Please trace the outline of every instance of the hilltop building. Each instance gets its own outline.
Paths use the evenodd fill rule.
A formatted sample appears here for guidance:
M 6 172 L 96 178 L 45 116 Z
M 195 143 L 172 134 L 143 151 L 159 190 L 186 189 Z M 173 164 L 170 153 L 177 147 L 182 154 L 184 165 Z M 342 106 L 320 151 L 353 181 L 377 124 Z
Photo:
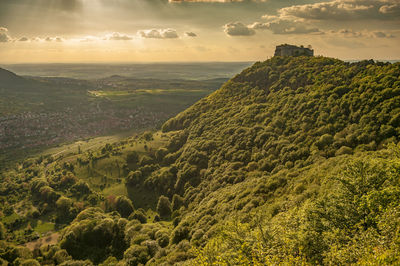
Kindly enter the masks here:
M 284 44 L 282 45 L 276 46 L 276 48 L 274 56 L 299 56 L 303 55 L 308 56 L 313 56 L 314 54 L 314 50 L 310 47 L 312 46 L 305 47 L 301 45 L 300 47 L 294 45 Z

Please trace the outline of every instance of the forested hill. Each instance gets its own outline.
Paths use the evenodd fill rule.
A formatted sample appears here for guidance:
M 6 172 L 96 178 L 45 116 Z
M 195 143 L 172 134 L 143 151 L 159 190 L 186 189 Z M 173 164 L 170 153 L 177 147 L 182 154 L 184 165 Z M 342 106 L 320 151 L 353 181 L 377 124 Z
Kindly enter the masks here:
M 400 132 L 400 64 L 375 63 L 371 60 L 351 63 L 324 57 L 275 57 L 269 60 L 255 64 L 230 80 L 222 88 L 167 122 L 162 128 L 164 132 L 175 131 L 177 141 L 170 143 L 169 150 L 175 152 L 165 157 L 177 174 L 172 187 L 162 189 L 183 195 L 189 207 L 181 225 L 186 223 L 191 231 L 189 238 L 196 243 L 193 238 L 208 239 L 210 233 L 216 228 L 213 224 L 239 216 L 236 220 L 248 223 L 241 228 L 245 233 L 236 235 L 237 228 L 223 234 L 219 242 L 206 248 L 204 257 L 215 262 L 219 259 L 211 250 L 219 247 L 219 255 L 228 262 L 234 258 L 247 257 L 249 264 L 256 256 L 263 264 L 290 259 L 318 263 L 353 263 L 380 252 L 390 257 L 388 250 L 399 235 L 378 235 L 385 230 L 399 228 L 386 223 L 399 223 L 399 172 L 390 172 L 399 167 L 399 160 L 391 158 L 385 148 L 390 143 L 398 143 Z M 395 215 L 394 221 L 387 221 L 389 215 Z M 383 239 L 387 239 L 383 246 L 376 244 Z M 198 237 L 198 230 L 206 236 Z M 152 181 L 155 186 L 160 181 Z
M 8 242 L 0 241 L 0 261 L 21 261 L 22 251 L 11 244 L 24 238 L 6 222 L 14 215 L 22 215 L 25 206 L 36 211 L 33 220 L 54 221 L 60 229 L 60 241 L 53 247 L 24 253 L 24 259 L 33 258 L 42 264 L 87 265 L 93 263 L 107 265 L 173 265 L 179 263 L 183 265 L 335 265 L 362 264 L 383 265 L 400 263 L 400 63 L 393 64 L 368 61 L 348 63 L 335 59 L 320 57 L 275 57 L 264 62 L 257 63 L 231 79 L 218 90 L 165 123 L 162 128 L 163 133 L 145 134 L 93 150 L 80 149 L 68 157 L 48 157 L 24 162 L 14 172 L 6 173 L 0 192 L 3 207 L 5 228 L 0 222 L 0 238 L 7 238 Z
M 378 63 L 371 61 L 363 61 L 351 64 L 335 59 L 320 57 L 275 57 L 265 62 L 257 63 L 232 79 L 219 90 L 169 121 L 163 127 L 163 131 L 185 130 L 190 133 L 189 138 L 202 137 L 222 141 L 222 146 L 248 152 L 254 148 L 258 148 L 270 155 L 270 161 L 279 160 L 279 163 L 294 162 L 309 159 L 311 154 L 319 154 L 330 157 L 341 151 L 351 151 L 347 148 L 373 150 L 390 139 L 399 135 L 400 117 L 400 78 L 400 64 Z M 253 160 L 247 155 L 246 163 Z

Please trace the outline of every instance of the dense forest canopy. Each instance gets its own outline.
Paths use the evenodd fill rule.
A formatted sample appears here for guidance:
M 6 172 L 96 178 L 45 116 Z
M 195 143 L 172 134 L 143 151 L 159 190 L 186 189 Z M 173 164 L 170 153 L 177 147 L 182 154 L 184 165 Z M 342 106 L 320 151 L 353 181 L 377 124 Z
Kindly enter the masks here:
M 234 77 L 215 92 L 165 123 L 160 134 L 148 132 L 117 143 L 109 144 L 97 150 L 80 150 L 68 157 L 49 156 L 27 160 L 2 175 L 0 187 L 2 220 L 0 229 L 0 257 L 2 262 L 26 265 L 52 264 L 75 265 L 101 264 L 106 265 L 169 265 L 177 263 L 192 265 L 257 265 L 285 263 L 290 264 L 391 264 L 400 263 L 400 145 L 400 65 L 370 61 L 348 63 L 329 57 L 277 57 L 255 64 Z M 30 249 L 20 246 L 37 233 L 34 222 L 39 220 L 53 224 L 61 240 L 50 247 Z

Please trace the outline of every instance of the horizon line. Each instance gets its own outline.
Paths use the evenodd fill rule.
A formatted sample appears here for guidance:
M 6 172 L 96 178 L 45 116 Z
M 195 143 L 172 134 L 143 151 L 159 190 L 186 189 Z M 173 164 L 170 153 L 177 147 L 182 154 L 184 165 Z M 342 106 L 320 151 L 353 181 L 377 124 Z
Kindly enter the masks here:
M 270 56 L 262 60 L 256 60 L 234 61 L 119 61 L 113 61 L 109 62 L 105 61 L 73 62 L 0 62 L 0 65 L 70 65 L 74 64 L 85 65 L 96 65 L 94 64 L 105 65 L 107 64 L 112 65 L 135 64 L 196 64 L 219 63 L 247 63 L 262 62 L 272 58 L 274 56 Z M 385 62 L 400 61 L 400 58 L 396 59 L 376 59 L 372 58 L 354 59 L 343 59 L 332 57 L 327 58 L 332 58 L 340 60 L 347 62 L 355 61 L 372 60 L 379 62 Z M 319 57 L 323 55 L 317 55 L 313 57 Z

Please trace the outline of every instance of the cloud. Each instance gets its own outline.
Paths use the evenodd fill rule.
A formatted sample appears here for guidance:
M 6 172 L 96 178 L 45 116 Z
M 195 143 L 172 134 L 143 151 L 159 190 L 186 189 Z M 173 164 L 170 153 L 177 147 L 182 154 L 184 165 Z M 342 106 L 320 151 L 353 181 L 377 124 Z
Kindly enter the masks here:
M 61 42 L 65 41 L 63 38 L 59 37 L 46 37 L 44 40 L 44 41 L 49 42 Z M 39 37 L 38 40 L 41 40 Z
M 243 0 L 168 0 L 169 3 L 180 3 L 184 2 L 197 3 L 226 3 L 239 2 L 243 2 Z
M 27 37 L 22 37 L 17 41 L 24 42 L 25 42 L 29 40 Z
M 381 31 L 374 31 L 373 33 L 372 31 L 372 36 L 376 38 L 394 38 L 395 36 L 391 34 L 386 33 Z
M 351 29 L 341 29 L 337 31 L 330 31 L 329 34 L 346 38 L 394 38 L 395 36 L 389 33 L 381 31 L 366 31 L 368 30 L 360 31 L 355 31 Z
M 387 5 L 383 5 L 379 8 L 379 12 L 383 14 L 388 14 L 399 15 L 400 13 L 400 3 L 395 3 Z
M 225 24 L 223 27 L 226 34 L 230 36 L 251 36 L 255 34 L 255 30 L 254 29 L 247 26 L 240 22 L 233 22 L 231 23 Z
M 178 35 L 176 30 L 174 29 L 152 29 L 150 30 L 144 30 L 138 31 L 138 34 L 143 38 L 166 39 L 172 39 L 179 38 L 179 35 Z
M 8 29 L 3 27 L 0 27 L 0 42 L 5 43 L 11 41 L 11 37 L 8 34 Z
M 283 8 L 278 11 L 279 17 L 284 18 L 292 17 L 305 19 L 318 20 L 341 20 L 376 19 L 387 20 L 391 19 L 400 20 L 400 4 L 398 0 L 335 0 L 328 2 L 321 2 L 312 4 L 298 5 Z
M 254 22 L 254 23 L 248 26 L 249 28 L 257 30 L 270 29 L 270 27 L 269 23 Z
M 112 34 L 107 36 L 106 39 L 110 40 L 121 41 L 121 40 L 124 41 L 130 40 L 134 39 L 130 36 L 116 32 L 115 32 Z
M 185 35 L 188 37 L 197 37 L 197 34 L 193 32 L 185 32 Z
M 366 37 L 364 36 L 366 35 L 361 32 L 355 31 L 351 29 L 341 29 L 337 31 L 332 31 L 329 33 L 336 35 L 338 35 L 342 37 L 349 38 L 353 38 Z
M 168 0 L 169 3 L 185 3 L 183 2 L 190 3 L 233 3 L 250 2 L 263 3 L 269 1 L 267 0 Z
M 277 18 L 279 19 L 274 19 L 273 21 L 264 23 L 256 22 L 248 26 L 250 28 L 256 30 L 262 30 L 266 29 L 270 30 L 275 34 L 324 34 L 318 28 L 314 27 L 312 27 L 303 22 L 292 20 L 285 19 L 281 19 Z
M 311 4 L 295 5 L 279 9 L 276 15 L 264 15 L 262 18 L 268 22 L 256 22 L 249 26 L 251 28 L 255 30 L 261 30 L 266 29 L 270 30 L 275 34 L 325 34 L 325 31 L 321 30 L 313 24 L 323 21 L 330 21 L 368 20 L 374 19 L 387 20 L 391 19 L 400 21 L 400 0 L 334 0 Z M 326 33 L 348 38 L 368 37 L 375 38 L 389 38 L 394 36 L 383 32 L 377 33 L 373 33 L 365 31 L 361 32 L 356 32 L 350 29 L 335 30 L 333 31 L 327 31 Z
M 100 40 L 100 38 L 95 36 L 85 36 L 85 37 L 78 39 L 78 41 L 83 42 L 92 42 Z

